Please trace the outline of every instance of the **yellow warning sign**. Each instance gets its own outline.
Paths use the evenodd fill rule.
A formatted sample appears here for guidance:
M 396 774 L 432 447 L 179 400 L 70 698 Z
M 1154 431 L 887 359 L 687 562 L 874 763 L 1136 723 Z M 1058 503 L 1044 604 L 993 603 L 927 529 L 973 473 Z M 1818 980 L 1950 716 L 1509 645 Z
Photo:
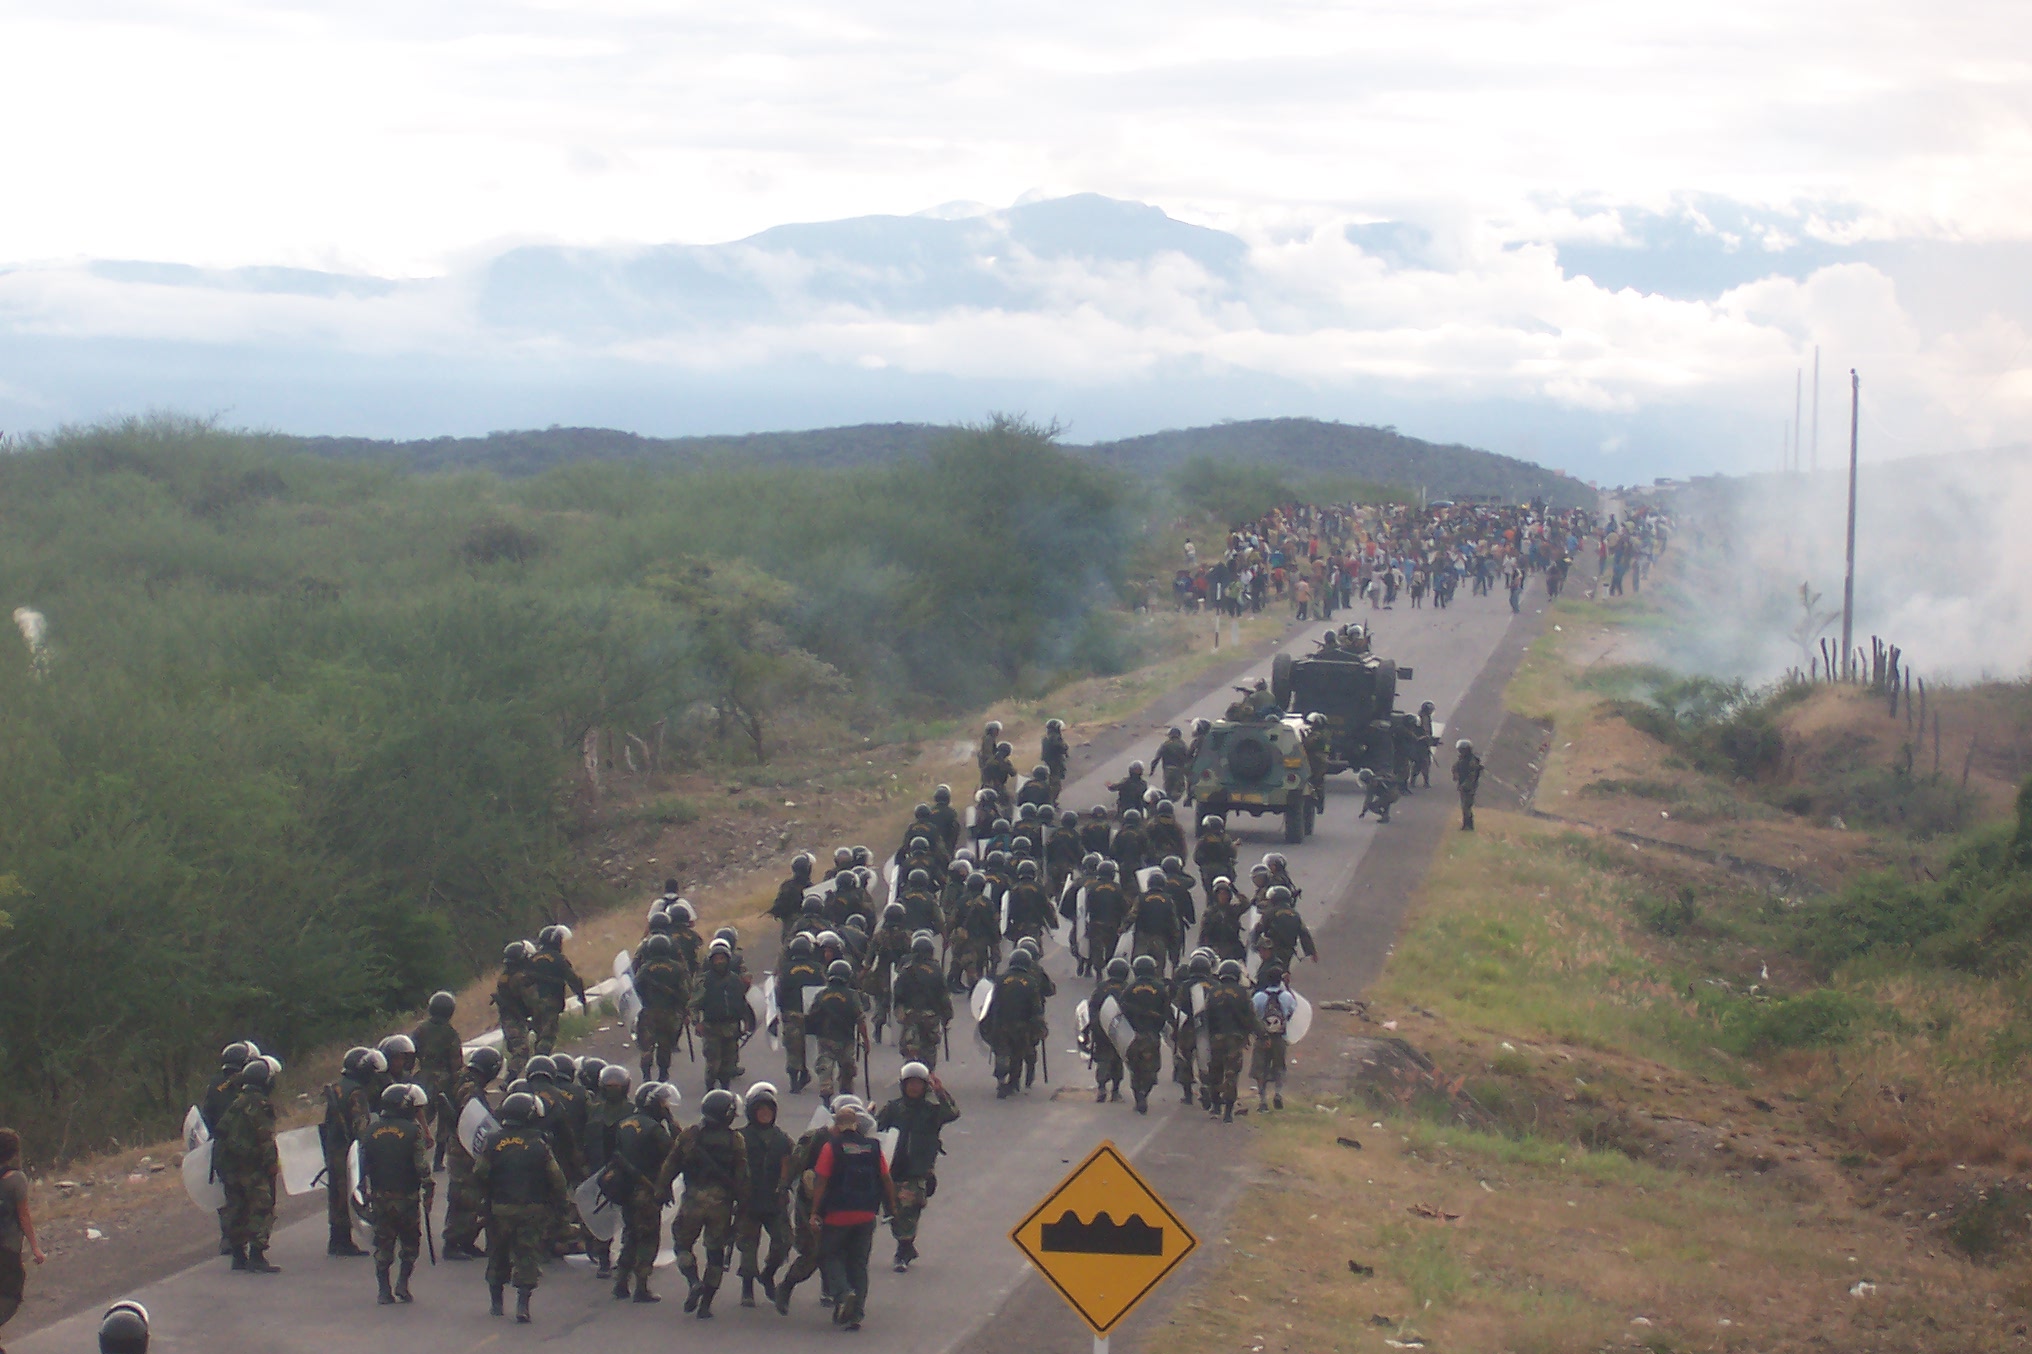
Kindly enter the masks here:
M 1106 1336 L 1199 1246 L 1198 1239 L 1138 1174 L 1112 1143 L 1104 1141 L 1009 1233 L 1013 1242 L 1098 1336 Z

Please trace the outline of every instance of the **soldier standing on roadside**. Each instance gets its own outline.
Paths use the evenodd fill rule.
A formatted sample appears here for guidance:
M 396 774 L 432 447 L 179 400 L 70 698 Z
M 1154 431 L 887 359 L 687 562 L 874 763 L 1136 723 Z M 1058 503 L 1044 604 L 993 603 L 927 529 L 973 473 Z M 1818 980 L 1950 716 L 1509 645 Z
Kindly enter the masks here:
M 516 1322 L 529 1323 L 531 1298 L 541 1279 L 543 1253 L 553 1218 L 563 1209 L 568 1194 L 565 1179 L 539 1126 L 545 1110 L 535 1095 L 516 1093 L 508 1095 L 501 1108 L 502 1130 L 477 1159 L 473 1174 L 486 1198 L 490 1214 L 487 1275 L 491 1315 L 503 1316 L 505 1289 L 511 1277 L 518 1291 Z
M 1462 739 L 1456 743 L 1457 759 L 1451 772 L 1460 800 L 1462 821 L 1461 831 L 1475 831 L 1474 807 L 1483 765 L 1470 740 Z
M 449 1140 L 456 1134 L 456 1114 L 452 1104 L 452 1093 L 461 1070 L 464 1043 L 451 1021 L 456 1011 L 456 997 L 448 991 L 438 991 L 428 1001 L 427 1018 L 413 1029 L 409 1036 L 416 1051 L 416 1080 L 429 1098 L 424 1120 L 435 1117 L 435 1166 L 442 1168 L 447 1160 Z
M 455 1127 L 447 1149 L 448 1176 L 446 1214 L 443 1232 L 444 1258 L 449 1261 L 483 1258 L 476 1242 L 484 1222 L 485 1194 L 474 1177 L 474 1159 Z M 492 1113 L 487 1087 L 500 1073 L 505 1061 L 499 1051 L 482 1045 L 467 1055 L 465 1067 L 452 1092 L 455 1125 L 475 1101 Z
M 381 1113 L 369 1126 L 361 1144 L 363 1183 L 374 1205 L 374 1257 L 379 1305 L 413 1302 L 409 1286 L 421 1247 L 422 1216 L 434 1195 L 429 1139 L 416 1116 L 431 1103 L 421 1087 L 400 1081 L 385 1088 L 380 1098 Z M 399 1254 L 400 1271 L 391 1291 L 390 1271 Z
M 214 1140 L 213 1168 L 225 1189 L 226 1205 L 222 1212 L 233 1247 L 232 1269 L 258 1274 L 273 1274 L 281 1271 L 267 1260 L 266 1253 L 272 1228 L 280 1161 L 275 1141 L 275 1110 L 271 1100 L 276 1065 L 264 1058 L 250 1058 L 240 1073 L 241 1091 L 221 1117 L 219 1133 Z

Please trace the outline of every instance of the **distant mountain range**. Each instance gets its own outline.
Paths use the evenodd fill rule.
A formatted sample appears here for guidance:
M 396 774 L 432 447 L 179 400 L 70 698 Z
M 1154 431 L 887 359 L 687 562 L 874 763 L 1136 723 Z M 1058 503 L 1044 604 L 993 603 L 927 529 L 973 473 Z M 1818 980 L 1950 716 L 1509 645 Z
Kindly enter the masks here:
M 1521 503 L 1539 495 L 1556 506 L 1591 505 L 1596 495 L 1586 484 L 1540 465 L 1466 446 L 1437 444 L 1399 434 L 1397 430 L 1300 418 L 1232 421 L 1091 444 L 1074 448 L 1133 476 L 1158 476 L 1196 458 L 1271 465 L 1295 472 L 1353 477 L 1440 499 L 1474 495 Z M 655 439 L 612 429 L 564 427 L 406 441 L 326 437 L 286 439 L 302 450 L 329 456 L 389 459 L 421 472 L 484 469 L 507 476 L 529 476 L 568 462 L 587 460 L 645 461 L 722 458 L 842 468 L 924 454 L 950 431 L 948 424 L 885 423 L 796 431 Z

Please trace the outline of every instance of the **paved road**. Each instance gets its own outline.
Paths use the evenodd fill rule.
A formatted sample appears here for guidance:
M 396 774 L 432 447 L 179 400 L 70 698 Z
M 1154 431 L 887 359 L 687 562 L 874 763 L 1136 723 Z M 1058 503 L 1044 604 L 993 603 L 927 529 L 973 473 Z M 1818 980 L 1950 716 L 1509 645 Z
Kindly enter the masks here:
M 1046 963 L 1061 987 L 1050 1018 L 1052 1082 L 1006 1102 L 994 1100 L 991 1068 L 963 1013 L 953 1025 L 953 1060 L 941 1069 L 965 1116 L 949 1130 L 940 1188 L 919 1236 L 926 1257 L 905 1277 L 876 1267 L 867 1332 L 889 1350 L 920 1354 L 957 1349 L 1075 1348 L 1080 1329 L 1011 1248 L 1005 1233 L 1066 1169 L 1106 1137 L 1136 1158 L 1181 1213 L 1211 1237 L 1243 1180 L 1245 1127 L 1225 1127 L 1180 1104 L 1167 1067 L 1147 1118 L 1122 1105 L 1094 1105 L 1087 1069 L 1072 1049 L 1072 1007 L 1090 985 L 1073 977 L 1071 957 L 1056 946 Z M 277 1232 L 272 1256 L 286 1271 L 273 1279 L 231 1274 L 222 1258 L 150 1285 L 137 1294 L 155 1316 L 155 1349 L 170 1354 L 271 1354 L 383 1350 L 392 1339 L 441 1351 L 578 1346 L 595 1339 L 625 1347 L 693 1332 L 677 1301 L 649 1307 L 615 1303 L 581 1262 L 553 1270 L 537 1294 L 533 1327 L 490 1319 L 479 1265 L 444 1265 L 419 1275 L 414 1307 L 377 1308 L 370 1262 L 327 1260 L 321 1213 Z M 1359 802 L 1351 776 L 1335 777 L 1315 835 L 1300 847 L 1283 846 L 1280 818 L 1235 819 L 1246 865 L 1271 849 L 1284 850 L 1304 891 L 1303 910 L 1314 933 L 1339 945 L 1319 966 L 1300 963 L 1295 983 L 1315 995 L 1348 995 L 1377 968 L 1405 901 L 1405 890 L 1358 887 L 1356 877 L 1415 881 L 1453 797 L 1441 787 L 1407 802 L 1388 828 L 1355 817 Z M 1487 738 L 1497 713 L 1484 681 L 1471 711 L 1452 717 L 1484 666 L 1505 667 L 1533 626 L 1516 624 L 1500 596 L 1462 599 L 1447 611 L 1359 612 L 1377 623 L 1379 650 L 1416 669 L 1399 704 L 1433 700 L 1452 735 Z M 788 1319 L 767 1308 L 741 1310 L 731 1276 L 711 1332 L 724 1337 L 764 1336 L 773 1350 L 812 1347 L 839 1339 L 807 1284 Z M 93 1348 L 94 1315 L 87 1312 L 8 1343 L 15 1354 L 56 1354 Z M 1075 808 L 1109 800 L 1101 784 L 1160 741 L 1161 724 L 1118 761 L 1075 779 L 1065 801 Z M 1225 689 L 1177 692 L 1174 722 L 1216 716 L 1231 696 Z M 876 1094 L 891 1095 L 898 1061 L 893 1045 L 875 1052 Z M 811 1093 L 786 1099 L 785 1127 L 798 1132 L 817 1101 Z M 751 1070 L 782 1085 L 783 1076 L 760 1045 L 751 1045 Z M 1285 647 L 1309 653 L 1319 625 L 1291 630 Z M 1131 1323 L 1128 1336 L 1162 1318 L 1160 1299 Z M 689 1114 L 700 1089 L 687 1068 L 681 1079 Z M 681 1280 L 666 1269 L 662 1292 L 682 1294 Z M 885 1233 L 876 1241 L 878 1262 L 889 1250 Z

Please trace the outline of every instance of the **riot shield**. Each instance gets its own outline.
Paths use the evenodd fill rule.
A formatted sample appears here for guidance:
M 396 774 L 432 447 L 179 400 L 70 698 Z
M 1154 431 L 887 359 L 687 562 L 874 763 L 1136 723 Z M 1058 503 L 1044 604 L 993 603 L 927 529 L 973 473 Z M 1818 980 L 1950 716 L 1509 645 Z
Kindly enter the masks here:
M 1294 999 L 1294 1012 L 1287 1022 L 1285 1038 L 1288 1045 L 1294 1045 L 1302 1040 L 1310 1028 L 1313 1017 L 1313 1007 L 1307 999 L 1294 991 L 1292 995 Z
M 767 972 L 765 976 L 763 991 L 766 1015 L 765 1027 L 772 1051 L 780 1051 L 782 1046 L 781 1037 L 781 1012 L 778 999 L 777 981 L 774 972 Z
M 477 1159 L 499 1133 L 499 1125 L 483 1097 L 475 1097 L 461 1113 L 457 1131 L 460 1142 L 471 1156 Z
M 286 1195 L 299 1196 L 313 1192 L 320 1184 L 320 1177 L 327 1167 L 318 1127 L 310 1126 L 287 1131 L 276 1136 L 276 1144 L 282 1168 L 282 1184 Z
M 187 1194 L 195 1205 L 202 1210 L 215 1213 L 225 1206 L 225 1191 L 222 1183 L 213 1178 L 211 1169 L 214 1144 L 208 1139 L 185 1152 L 181 1166 L 181 1179 Z
M 1110 996 L 1104 1002 L 1100 1013 L 1099 1028 L 1118 1055 L 1125 1057 L 1129 1047 L 1134 1038 L 1134 1030 L 1127 1018 L 1122 1012 L 1116 997 Z
M 572 1195 L 581 1219 L 589 1233 L 601 1242 L 610 1242 L 619 1234 L 622 1222 L 622 1209 L 600 1193 L 599 1173 L 595 1172 L 579 1185 Z

